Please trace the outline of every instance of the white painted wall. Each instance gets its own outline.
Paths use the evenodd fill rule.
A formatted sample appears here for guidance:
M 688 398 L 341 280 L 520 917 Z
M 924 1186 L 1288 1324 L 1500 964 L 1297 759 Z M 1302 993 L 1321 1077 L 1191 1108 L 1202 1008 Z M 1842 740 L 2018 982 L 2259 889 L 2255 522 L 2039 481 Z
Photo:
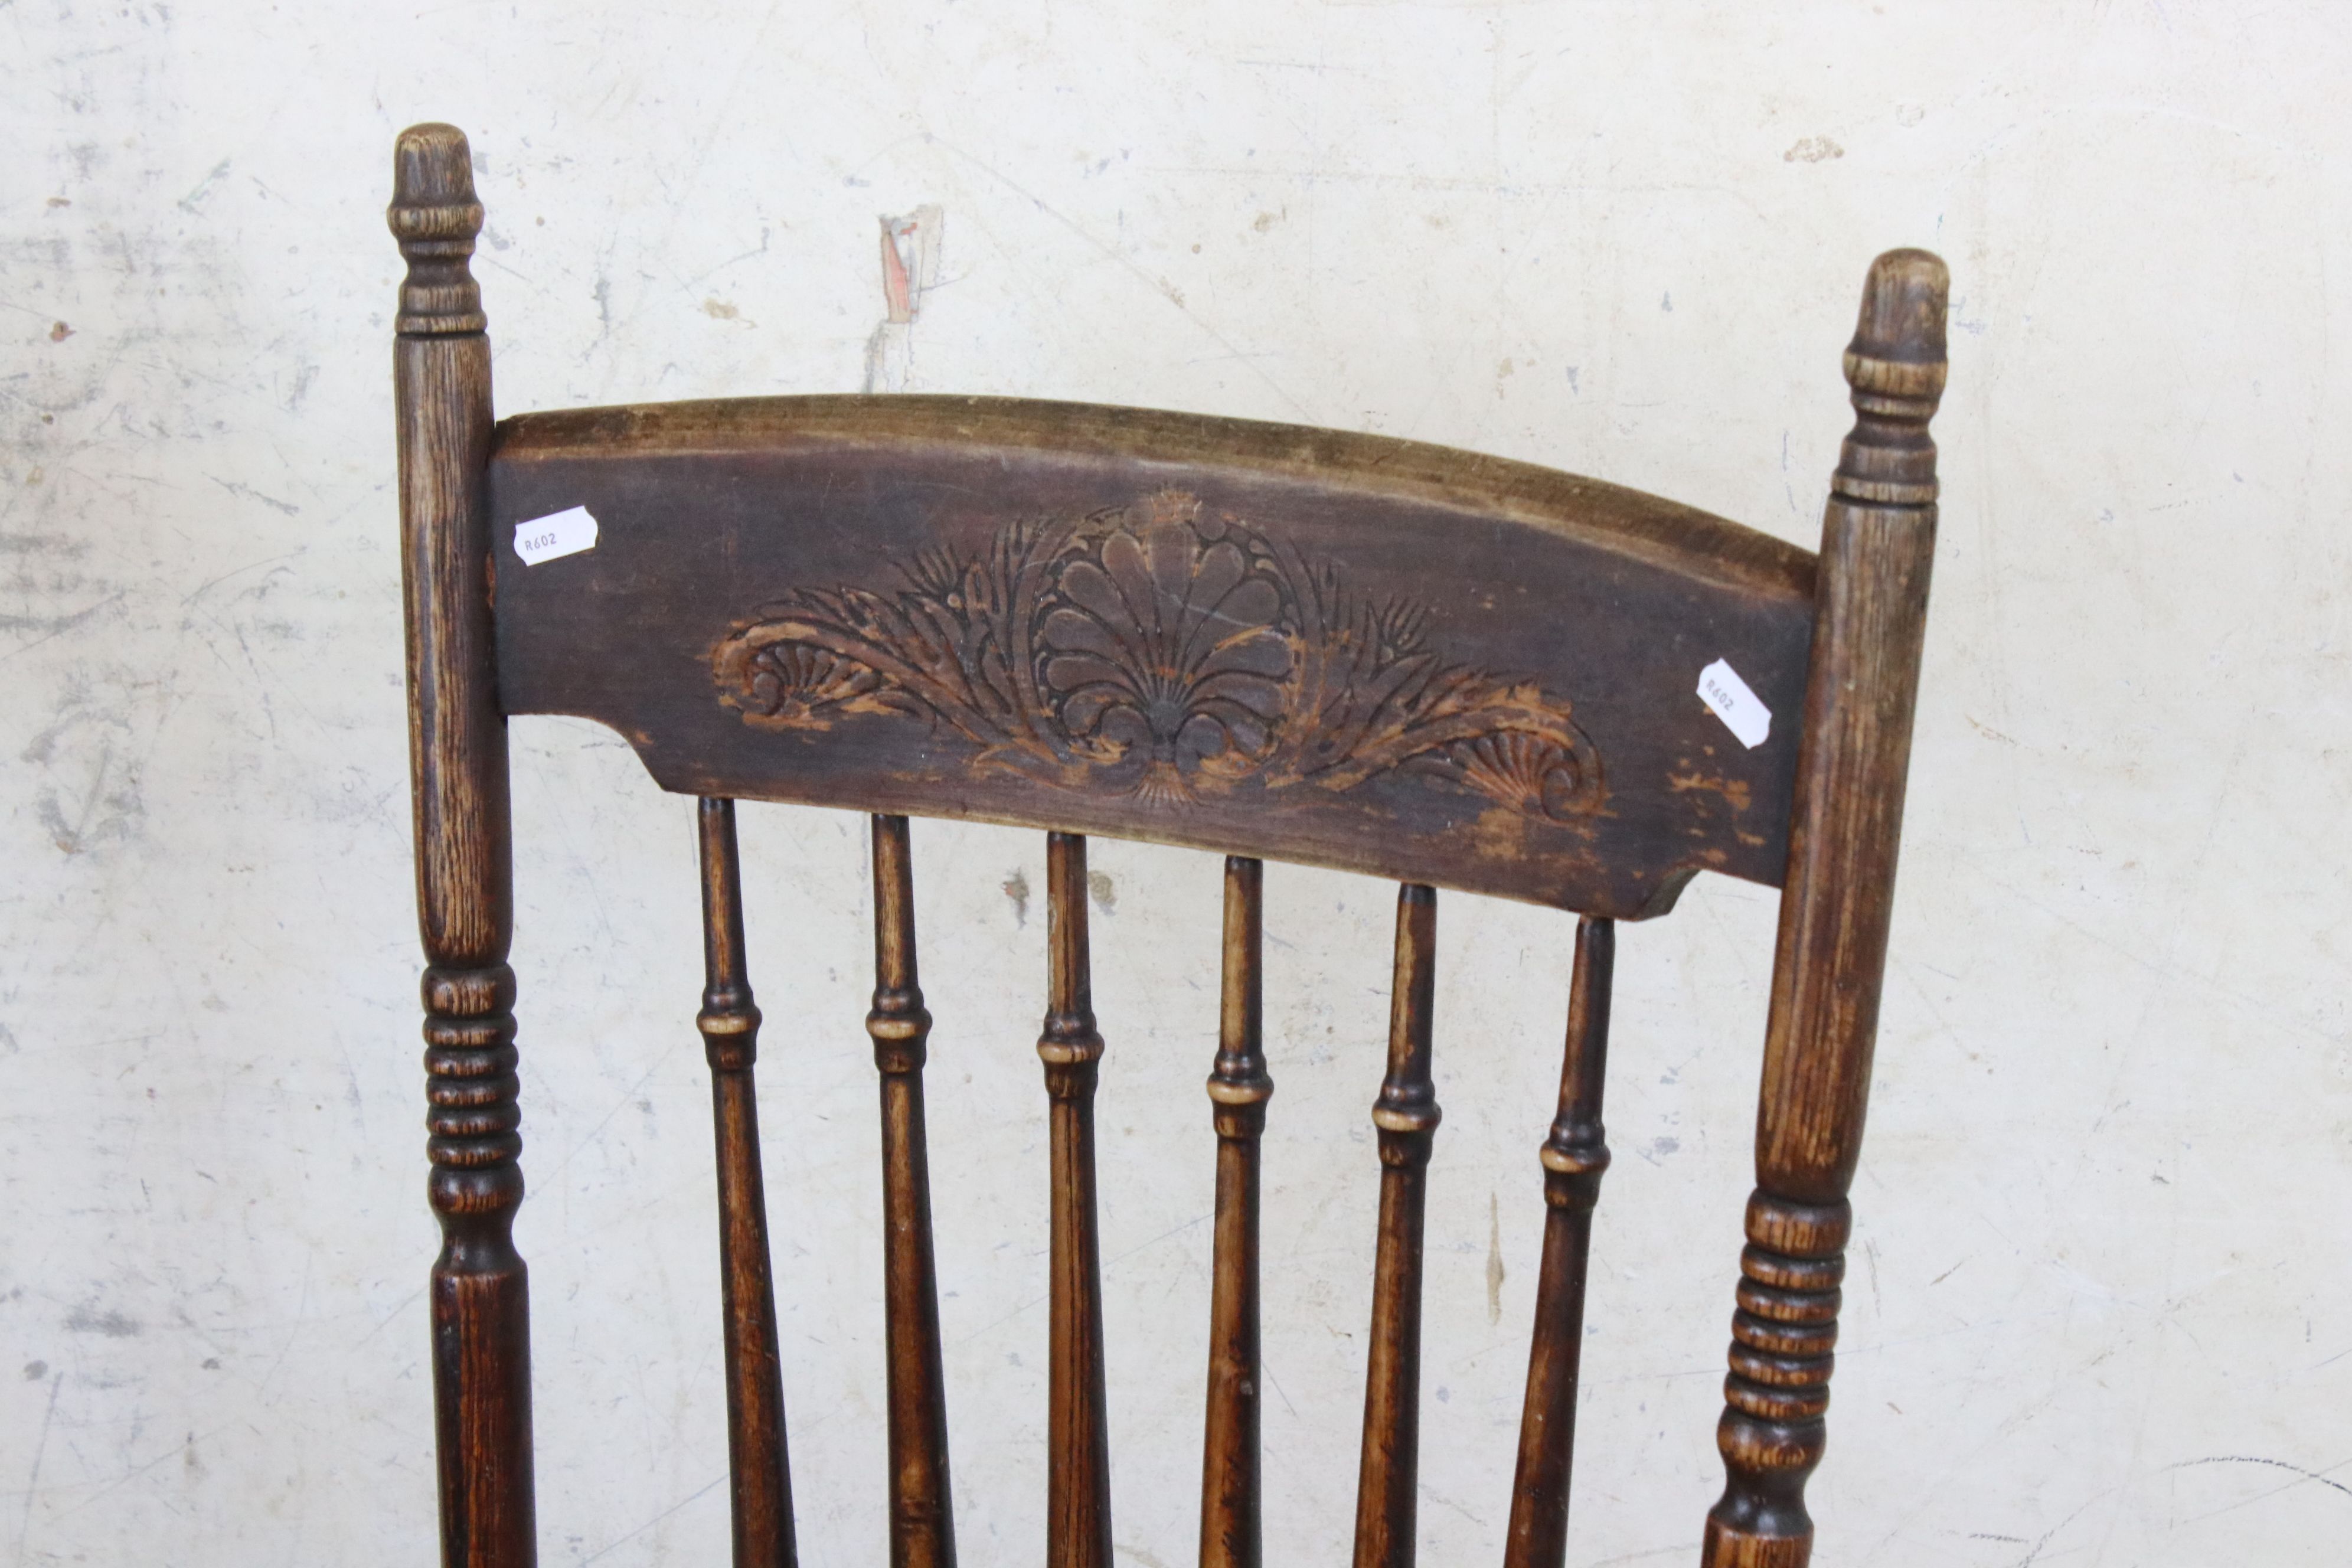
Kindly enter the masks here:
M 446 117 L 471 132 L 489 215 L 480 261 L 505 408 L 883 384 L 1151 404 L 1359 427 L 1509 454 L 1655 489 L 1809 543 L 1845 419 L 1838 358 L 1866 261 L 1892 244 L 1925 244 L 1955 277 L 1943 534 L 1871 1135 L 1828 1458 L 1813 1489 L 1823 1564 L 2338 1563 L 2352 1521 L 2352 991 L 2345 512 L 2352 484 L 2352 125 L 2339 89 L 2352 13 L 2323 0 L 2269 5 L 1981 0 L 1972 5 L 621 5 L 404 8 L 24 0 L 0 9 L 0 1561 L 34 1563 L 411 1564 L 429 1558 L 424 1198 L 388 362 L 396 257 L 380 218 L 402 125 Z M 721 1561 L 728 1529 L 689 819 L 604 731 L 520 722 L 515 736 L 543 1561 L 609 1567 Z M 1710 1442 L 1747 1172 L 1773 898 L 1703 880 L 1673 920 L 1625 931 L 1572 1562 L 1689 1562 L 1719 1473 Z M 781 807 L 746 813 L 801 1543 L 813 1566 L 883 1562 L 879 1321 L 859 820 Z M 975 1565 L 1037 1559 L 1042 1533 L 1044 1102 L 1032 1050 L 1044 971 L 1034 835 L 919 827 L 960 1540 Z M 1117 1541 L 1150 1568 L 1192 1552 L 1211 1174 L 1206 1105 L 1218 867 L 1209 857 L 1107 842 L 1097 992 L 1111 1044 L 1103 1093 Z M 1365 1130 L 1383 1017 L 1390 889 L 1323 873 L 1270 875 L 1269 1560 L 1339 1561 L 1350 1515 L 1376 1169 Z M 1530 1294 L 1570 921 L 1450 898 L 1444 908 L 1423 1506 L 1427 1560 L 1496 1553 Z M 940 251 L 916 321 L 879 336 L 877 217 L 936 203 Z

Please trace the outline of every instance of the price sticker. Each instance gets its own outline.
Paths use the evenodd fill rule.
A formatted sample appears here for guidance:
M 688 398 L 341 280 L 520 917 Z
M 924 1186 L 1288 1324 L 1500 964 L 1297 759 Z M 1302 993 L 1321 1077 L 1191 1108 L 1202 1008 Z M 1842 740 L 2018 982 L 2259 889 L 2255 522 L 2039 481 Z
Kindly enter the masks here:
M 1743 679 L 1724 659 L 1718 658 L 1699 672 L 1696 694 L 1745 746 L 1751 750 L 1766 742 L 1770 730 L 1771 713 Z
M 593 549 L 598 542 L 598 523 L 584 507 L 576 506 L 562 511 L 517 523 L 514 539 L 515 553 L 527 564 L 533 565 Z

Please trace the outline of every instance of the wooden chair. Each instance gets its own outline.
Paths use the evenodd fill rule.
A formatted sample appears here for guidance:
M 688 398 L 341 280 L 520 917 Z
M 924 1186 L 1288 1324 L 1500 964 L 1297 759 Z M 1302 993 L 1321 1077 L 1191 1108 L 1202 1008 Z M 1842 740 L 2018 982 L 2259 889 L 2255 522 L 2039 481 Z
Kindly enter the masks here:
M 1579 912 L 1559 1113 L 1540 1148 L 1548 1218 L 1505 1561 L 1515 1568 L 1563 1562 L 1588 1240 L 1606 1151 L 1601 1117 L 1615 921 L 1662 915 L 1700 868 L 1783 889 L 1757 1136 L 1718 1443 L 1728 1475 L 1701 1554 L 1715 1568 L 1803 1564 L 1813 1534 L 1801 1493 L 1820 1457 L 1888 923 L 1936 515 L 1931 419 L 1945 379 L 1946 268 L 1924 251 L 1891 251 L 1872 264 L 1844 368 L 1857 417 L 1832 479 L 1819 556 L 1664 500 L 1528 466 L 1391 439 L 1118 407 L 942 397 L 749 399 L 526 415 L 492 425 L 489 342 L 468 260 L 482 218 L 461 133 L 425 124 L 398 137 L 391 225 L 405 259 L 395 359 L 433 1203 L 446 1237 L 431 1280 L 444 1563 L 515 1568 L 534 1560 L 525 1266 L 510 1243 L 520 1172 L 505 719 L 513 713 L 581 714 L 626 735 L 661 788 L 698 796 L 708 984 L 698 1022 L 714 1077 L 735 1563 L 792 1563 L 794 1536 L 752 1079 L 759 1016 L 747 978 L 733 799 L 855 806 L 873 816 L 877 974 L 870 1032 L 881 1091 L 892 1563 L 935 1568 L 955 1559 L 924 1130 L 926 1009 L 916 964 L 908 816 L 977 818 L 1049 830 L 1050 973 L 1040 1042 L 1052 1131 L 1048 1564 L 1106 1568 L 1111 1558 L 1092 1100 L 1105 1047 L 1089 1005 L 1086 832 L 1226 851 L 1222 1033 L 1208 1085 L 1218 1156 L 1200 1561 L 1222 1568 L 1259 1563 L 1258 1151 L 1272 1088 L 1260 1042 L 1261 858 L 1370 872 L 1401 881 L 1388 1072 L 1379 1089 L 1380 1220 L 1353 1559 L 1360 1568 L 1413 1561 L 1423 1183 L 1440 1116 L 1432 1078 L 1433 944 L 1438 886 Z

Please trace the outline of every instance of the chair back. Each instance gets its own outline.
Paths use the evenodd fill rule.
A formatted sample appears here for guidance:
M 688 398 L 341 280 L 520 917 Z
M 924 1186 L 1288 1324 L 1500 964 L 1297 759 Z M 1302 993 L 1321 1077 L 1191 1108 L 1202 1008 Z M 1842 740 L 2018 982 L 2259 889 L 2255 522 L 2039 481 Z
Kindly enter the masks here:
M 1051 1121 L 1048 1565 L 1107 1568 L 1112 1559 L 1093 1100 L 1106 1047 L 1090 1005 L 1085 836 L 1112 834 L 1226 854 L 1222 1027 L 1208 1081 L 1217 1174 L 1200 1553 L 1204 1566 L 1259 1563 L 1259 1149 L 1272 1089 L 1261 1033 L 1264 861 L 1336 867 L 1399 881 L 1391 1039 L 1376 1100 L 1380 1217 L 1355 1532 L 1357 1568 L 1399 1568 L 1413 1561 L 1424 1178 L 1439 1121 L 1431 1033 L 1437 889 L 1506 896 L 1579 914 L 1559 1110 L 1539 1152 L 1548 1216 L 1505 1563 L 1555 1568 L 1564 1557 L 1587 1253 L 1606 1150 L 1601 1116 L 1615 921 L 1661 916 L 1705 868 L 1783 889 L 1756 1150 L 1719 1441 L 1727 1473 L 1703 1548 L 1713 1568 L 1802 1564 L 1813 1533 L 1801 1492 L 1821 1455 L 1853 1172 L 1868 1087 L 1935 523 L 1933 415 L 1944 379 L 1945 268 L 1924 251 L 1893 251 L 1872 264 L 1845 368 L 1856 419 L 1833 478 L 1818 555 L 1660 498 L 1520 463 L 1369 436 L 1131 409 L 977 398 L 771 397 L 532 414 L 492 425 L 487 325 L 467 262 L 482 221 L 463 136 L 428 124 L 399 137 L 391 224 L 406 260 L 395 353 L 433 1200 L 446 1239 L 431 1277 L 445 1563 L 516 1568 L 533 1560 L 526 1272 L 510 1237 L 521 1196 L 505 721 L 514 714 L 579 714 L 625 735 L 661 788 L 698 797 L 707 967 L 699 1025 L 713 1078 L 735 1556 L 740 1568 L 794 1561 L 792 1499 L 753 1080 L 760 1016 L 748 978 L 734 802 L 782 800 L 872 812 L 876 975 L 870 1032 L 881 1090 L 892 1563 L 942 1568 L 954 1561 L 946 1408 L 924 1132 L 927 1009 L 916 963 L 909 816 L 985 819 L 1048 832 L 1049 971 L 1039 1045 Z

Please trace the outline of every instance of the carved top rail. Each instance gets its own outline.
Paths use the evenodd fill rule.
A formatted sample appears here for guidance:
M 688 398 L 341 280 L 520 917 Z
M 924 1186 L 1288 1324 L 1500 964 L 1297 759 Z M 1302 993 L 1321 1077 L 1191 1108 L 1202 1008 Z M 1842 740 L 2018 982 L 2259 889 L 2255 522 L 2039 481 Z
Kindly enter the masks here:
M 1641 493 L 1531 466 L 1389 438 L 1160 412 L 994 399 L 813 397 L 677 404 L 523 416 L 500 425 L 489 473 L 500 699 L 505 711 L 575 713 L 615 727 L 666 789 L 1065 828 L 1314 863 L 1631 919 L 1664 911 L 1690 874 L 1707 868 L 1774 886 L 1781 878 L 1813 606 L 1813 556 L 1749 529 Z M 1762 743 L 1748 747 L 1695 695 L 1702 670 L 1724 660 L 1773 717 Z M 517 527 L 580 507 L 595 519 L 594 548 L 525 564 Z

